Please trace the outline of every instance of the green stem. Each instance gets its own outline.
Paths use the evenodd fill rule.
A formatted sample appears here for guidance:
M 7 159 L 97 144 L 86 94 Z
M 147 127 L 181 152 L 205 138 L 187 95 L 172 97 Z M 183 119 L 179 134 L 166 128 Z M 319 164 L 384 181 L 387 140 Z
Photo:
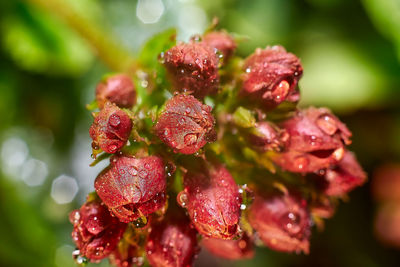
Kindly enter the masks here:
M 60 18 L 88 42 L 92 47 L 99 58 L 111 69 L 115 71 L 124 71 L 132 73 L 137 69 L 136 62 L 127 50 L 127 49 L 121 46 L 109 33 L 105 33 L 103 29 L 97 27 L 97 25 L 74 9 L 66 0 L 27 0 L 26 1 L 55 15 Z

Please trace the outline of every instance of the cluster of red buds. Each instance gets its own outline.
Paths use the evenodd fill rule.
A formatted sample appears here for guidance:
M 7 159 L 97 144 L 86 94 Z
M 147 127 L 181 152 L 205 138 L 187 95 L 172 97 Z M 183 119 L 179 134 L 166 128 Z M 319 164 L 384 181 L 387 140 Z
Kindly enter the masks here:
M 366 176 L 353 154 L 345 147 L 350 144 L 351 131 L 326 108 L 297 109 L 296 105 L 300 97 L 298 82 L 304 72 L 300 60 L 280 46 L 259 48 L 245 60 L 234 54 L 237 45 L 234 37 L 223 31 L 212 31 L 193 38 L 187 43 L 176 43 L 173 35 L 166 39 L 174 44 L 156 45 L 164 49 L 153 55 L 154 64 L 141 64 L 144 68 L 134 73 L 107 75 L 95 90 L 98 111 L 93 113 L 94 121 L 89 131 L 92 141 L 94 164 L 109 157 L 110 164 L 97 177 L 94 184 L 95 191 L 89 195 L 85 204 L 70 214 L 70 220 L 74 227 L 72 236 L 77 248 L 74 255 L 78 263 L 97 262 L 108 257 L 111 264 L 121 267 L 139 266 L 147 262 L 153 266 L 191 266 L 201 247 L 220 257 L 233 260 L 253 258 L 255 245 L 264 245 L 273 250 L 285 252 L 309 253 L 309 242 L 313 225 L 321 226 L 323 220 L 333 215 L 339 199 L 366 181 Z

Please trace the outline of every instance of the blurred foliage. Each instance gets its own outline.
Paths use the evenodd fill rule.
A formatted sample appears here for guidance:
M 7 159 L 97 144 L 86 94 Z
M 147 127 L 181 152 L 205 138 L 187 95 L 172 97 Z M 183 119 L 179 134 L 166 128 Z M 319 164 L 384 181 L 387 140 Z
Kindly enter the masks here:
M 1 146 L 0 199 L 0 266 L 75 266 L 70 256 L 74 246 L 69 234 L 72 228 L 67 219 L 68 211 L 79 206 L 86 194 L 91 188 L 93 179 L 102 166 L 90 170 L 90 142 L 87 131 L 91 121 L 90 113 L 85 110 L 85 104 L 92 102 L 95 85 L 105 73 L 115 71 L 121 58 L 140 55 L 139 64 L 155 71 L 157 75 L 164 75 L 155 54 L 174 44 L 175 30 L 166 30 L 176 26 L 178 40 L 184 39 L 206 27 L 214 16 L 219 17 L 219 26 L 246 38 L 240 42 L 238 53 L 244 57 L 256 48 L 280 43 L 303 60 L 305 71 L 301 85 L 302 105 L 326 105 L 336 111 L 354 133 L 352 148 L 357 154 L 362 164 L 369 173 L 381 163 L 388 161 L 400 161 L 400 25 L 400 5 L 398 0 L 369 0 L 357 1 L 335 0 L 241 0 L 162 0 L 164 12 L 155 24 L 144 24 L 136 15 L 136 0 L 13 0 L 0 2 L 0 142 Z M 324 233 L 314 231 L 310 256 L 282 254 L 259 248 L 255 260 L 232 263 L 208 257 L 205 251 L 200 256 L 197 266 L 396 266 L 400 259 L 398 252 L 382 247 L 375 239 L 372 233 L 373 204 L 367 185 L 350 194 L 351 201 L 340 206 L 335 217 L 327 221 Z M 24 162 L 31 158 L 41 160 L 48 165 L 48 176 L 43 185 L 32 187 L 24 183 L 19 174 L 7 171 L 10 165 L 3 146 L 10 137 L 17 137 L 27 146 L 27 151 L 12 155 L 22 157 L 17 169 L 25 170 Z M 53 179 L 64 173 L 75 176 L 81 189 L 72 203 L 58 204 L 50 196 Z M 148 78 L 136 81 L 143 94 Z M 152 96 L 155 102 L 161 102 L 164 96 Z M 66 14 L 75 14 L 73 22 Z M 99 266 L 109 266 L 106 261 Z M 150 39 L 154 33 L 162 33 Z

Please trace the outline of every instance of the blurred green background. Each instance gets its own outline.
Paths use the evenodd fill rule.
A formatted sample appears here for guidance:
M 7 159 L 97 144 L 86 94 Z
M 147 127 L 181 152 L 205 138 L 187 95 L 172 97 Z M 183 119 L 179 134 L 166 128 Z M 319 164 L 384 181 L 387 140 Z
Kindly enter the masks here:
M 240 44 L 238 54 L 245 56 L 257 48 L 280 43 L 301 58 L 305 71 L 301 81 L 302 105 L 328 106 L 346 122 L 354 134 L 351 149 L 356 152 L 361 163 L 369 174 L 383 162 L 400 162 L 400 0 L 390 0 L 198 0 L 2 0 L 0 4 L 0 200 L 0 266 L 55 266 L 62 267 L 75 266 L 70 254 L 74 248 L 70 235 L 72 227 L 67 220 L 68 212 L 80 205 L 91 190 L 94 179 L 105 163 L 89 169 L 91 151 L 88 129 L 92 119 L 84 105 L 93 99 L 95 86 L 104 73 L 120 69 L 150 36 L 169 27 L 177 27 L 179 40 L 186 40 L 193 34 L 202 32 L 216 15 L 220 20 L 220 27 L 250 39 Z M 256 257 L 250 261 L 233 263 L 212 258 L 203 251 L 195 266 L 399 266 L 400 253 L 379 243 L 373 235 L 373 219 L 376 206 L 371 197 L 369 183 L 350 194 L 349 201 L 341 204 L 335 217 L 327 221 L 324 232 L 313 231 L 310 256 L 286 255 L 259 248 Z M 109 266 L 106 260 L 99 266 Z

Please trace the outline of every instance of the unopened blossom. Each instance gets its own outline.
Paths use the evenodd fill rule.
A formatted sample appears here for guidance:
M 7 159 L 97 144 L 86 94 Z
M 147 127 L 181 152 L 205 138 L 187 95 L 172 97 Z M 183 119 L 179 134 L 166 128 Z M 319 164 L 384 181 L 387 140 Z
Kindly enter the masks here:
M 177 152 L 185 154 L 192 154 L 196 152 L 210 141 L 214 141 L 215 137 L 214 125 L 215 121 L 211 112 L 212 108 L 210 106 L 203 104 L 191 95 L 176 95 L 166 102 L 165 108 L 158 120 L 154 128 L 157 135 L 163 142 Z
M 311 107 L 307 109 L 298 111 L 293 117 L 283 122 L 280 126 L 285 129 L 289 136 L 285 149 L 280 153 L 273 157 L 274 162 L 282 168 L 289 171 L 303 173 L 316 172 L 322 169 L 331 167 L 341 161 L 344 156 L 345 150 L 345 146 L 351 143 L 350 139 L 351 133 L 345 125 L 326 108 L 317 108 Z
M 178 196 L 178 201 L 182 206 L 186 207 L 193 224 L 200 233 L 208 237 L 227 239 L 231 239 L 237 234 L 239 226 L 241 197 L 239 193 L 239 189 L 233 178 L 227 169 L 220 165 L 206 169 L 202 172 L 188 172 L 184 177 L 184 190 Z
M 164 206 L 166 197 L 165 193 L 166 187 L 166 180 L 165 167 L 161 158 L 157 156 L 149 156 L 141 158 L 137 158 L 126 156 L 116 156 L 111 159 L 111 166 L 102 171 L 96 179 L 94 185 L 97 193 L 113 214 L 122 222 L 130 222 L 135 220 L 142 216 L 146 216 L 158 210 Z
M 216 49 L 220 52 L 223 57 L 223 61 L 225 61 L 229 59 L 233 54 L 237 46 L 236 42 L 235 41 L 232 36 L 227 33 L 223 31 L 215 31 L 205 34 L 202 38 L 202 42 Z
M 247 234 L 243 234 L 243 235 L 240 239 L 232 240 L 228 240 L 213 238 L 202 238 L 202 244 L 208 251 L 217 256 L 220 257 L 233 260 L 246 259 L 251 259 L 254 255 L 254 247 L 252 241 Z
M 124 74 L 117 74 L 115 75 L 109 76 L 97 85 L 96 90 L 96 97 L 97 103 L 100 109 L 104 106 L 106 102 L 115 103 L 117 106 L 125 108 L 131 108 L 136 102 L 136 92 L 135 87 L 132 80 L 128 75 Z
M 201 42 L 192 42 L 178 44 L 164 53 L 164 64 L 171 79 L 173 84 L 173 89 L 177 91 L 193 94 L 196 98 L 202 98 L 207 95 L 215 93 L 218 88 L 219 77 L 218 72 L 218 58 L 213 48 Z
M 242 94 L 259 103 L 263 107 L 268 109 L 276 106 L 284 101 L 295 102 L 299 101 L 298 82 L 303 73 L 303 69 L 299 59 L 293 54 L 289 53 L 281 46 L 274 46 L 263 49 L 259 48 L 245 60 L 244 68 L 245 72 L 243 78 Z
M 253 131 L 246 136 L 252 146 L 256 149 L 260 151 L 265 151 L 272 150 L 279 151 L 285 146 L 289 136 L 284 129 L 280 129 L 271 123 L 266 121 L 258 122 L 252 130 Z
M 198 251 L 197 238 L 197 231 L 190 226 L 190 222 L 182 210 L 169 213 L 162 221 L 152 224 L 151 229 L 146 246 L 147 257 L 152 267 L 191 267 L 195 256 Z
M 80 209 L 72 211 L 69 216 L 70 221 L 73 225 L 72 237 L 79 252 L 79 255 L 85 257 L 91 261 L 98 261 L 108 256 L 116 247 L 126 227 L 126 224 L 119 222 L 117 218 L 112 217 L 106 206 L 102 204 L 99 200 L 93 200 L 85 203 Z
M 250 224 L 254 228 L 265 245 L 274 250 L 285 252 L 303 252 L 308 254 L 309 250 L 309 242 L 311 222 L 306 201 L 297 195 L 289 193 L 285 194 L 278 192 L 263 192 L 263 195 L 257 195 L 249 210 L 248 217 Z
M 339 196 L 347 193 L 354 189 L 355 187 L 360 186 L 366 182 L 366 174 L 363 170 L 352 152 L 346 151 L 344 155 L 342 160 L 334 167 L 326 170 L 325 179 L 326 183 L 324 189 L 324 193 L 329 196 Z
M 102 110 L 95 116 L 94 121 L 90 128 L 89 132 L 91 137 L 93 141 L 92 146 L 94 150 L 102 149 L 104 151 L 108 153 L 115 153 L 123 147 L 127 141 L 130 135 L 133 125 L 130 117 L 124 111 L 119 108 L 114 104 L 107 102 Z

